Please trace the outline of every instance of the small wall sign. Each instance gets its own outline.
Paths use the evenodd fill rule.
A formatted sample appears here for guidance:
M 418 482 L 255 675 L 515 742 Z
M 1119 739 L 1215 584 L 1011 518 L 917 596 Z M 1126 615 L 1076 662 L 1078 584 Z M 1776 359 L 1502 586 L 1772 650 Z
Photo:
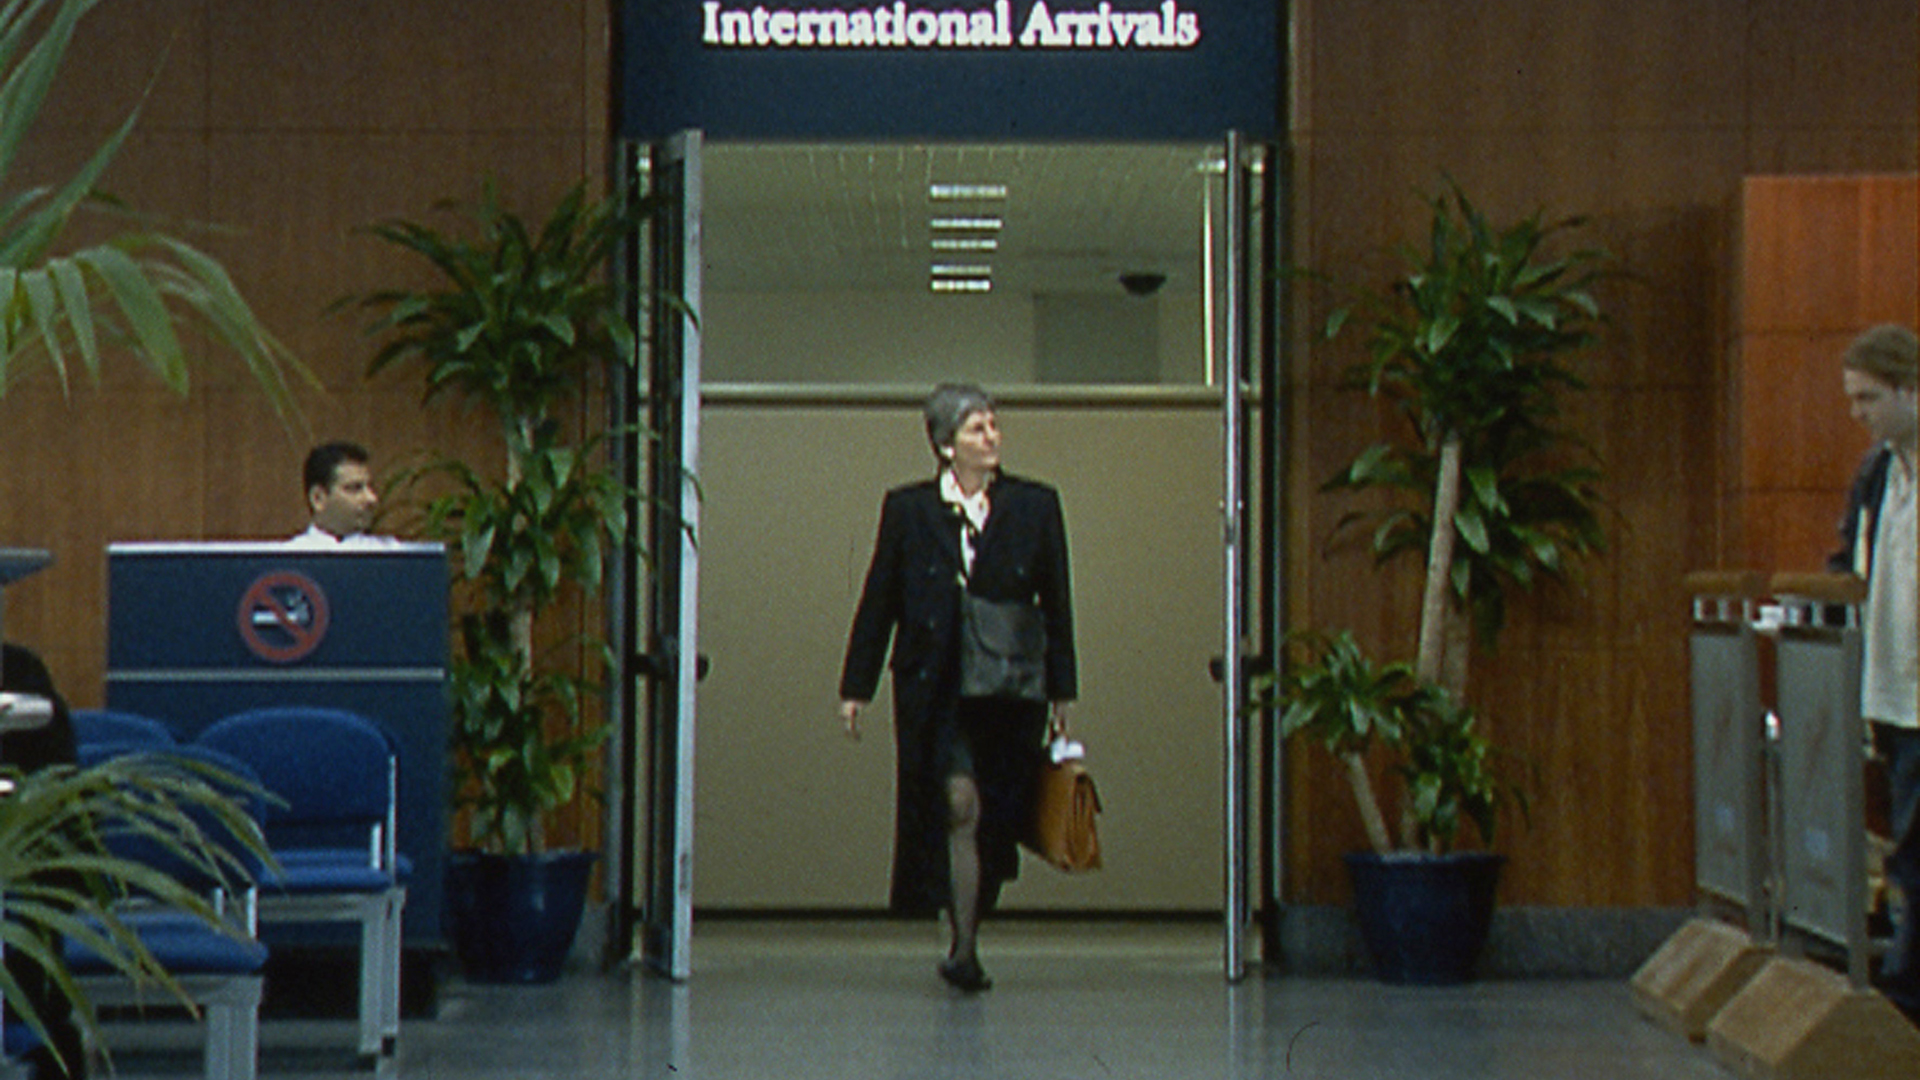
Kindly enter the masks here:
M 314 580 L 296 571 L 270 571 L 257 577 L 244 592 L 237 610 L 237 626 L 241 639 L 251 653 L 263 660 L 277 664 L 292 664 L 313 653 L 324 639 L 330 618 L 327 595 Z

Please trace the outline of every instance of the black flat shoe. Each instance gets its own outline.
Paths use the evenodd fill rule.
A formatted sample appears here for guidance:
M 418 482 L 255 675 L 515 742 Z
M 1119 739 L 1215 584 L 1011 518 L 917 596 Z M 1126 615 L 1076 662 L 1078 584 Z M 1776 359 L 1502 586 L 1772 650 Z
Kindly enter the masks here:
M 939 976 L 951 986 L 965 993 L 978 993 L 989 989 L 994 985 L 977 959 L 959 960 L 950 959 L 941 963 L 938 967 Z

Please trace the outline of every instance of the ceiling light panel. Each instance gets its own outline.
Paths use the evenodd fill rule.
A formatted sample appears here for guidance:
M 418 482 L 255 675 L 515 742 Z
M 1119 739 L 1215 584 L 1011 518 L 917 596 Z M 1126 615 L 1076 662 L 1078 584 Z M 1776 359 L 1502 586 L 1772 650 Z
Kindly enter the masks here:
M 924 290 L 931 262 L 993 261 L 993 292 L 1023 295 L 1033 289 L 1094 291 L 1111 287 L 1116 271 L 1145 267 L 1169 273 L 1171 291 L 1194 279 L 1204 189 L 1212 179 L 1194 167 L 1216 151 L 1203 144 L 1122 145 L 968 144 L 740 144 L 708 142 L 704 200 L 708 288 L 721 292 Z M 935 185 L 1005 186 L 1005 199 L 931 198 Z M 1000 229 L 929 229 L 934 216 L 998 218 Z
M 970 231 L 991 232 L 1001 230 L 1004 226 L 1003 218 L 996 216 L 938 216 L 929 219 L 929 228 L 938 231 Z
M 996 183 L 934 183 L 929 185 L 929 199 L 936 202 L 975 201 L 1001 201 L 1007 198 L 1008 190 L 1006 184 Z
M 936 252 L 993 252 L 998 250 L 999 240 L 995 237 L 936 236 L 930 240 L 930 246 Z

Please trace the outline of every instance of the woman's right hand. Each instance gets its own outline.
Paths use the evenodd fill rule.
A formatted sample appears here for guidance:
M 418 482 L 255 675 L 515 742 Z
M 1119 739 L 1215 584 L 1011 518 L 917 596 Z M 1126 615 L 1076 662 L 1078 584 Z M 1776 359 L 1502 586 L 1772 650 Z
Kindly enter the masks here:
M 840 708 L 841 718 L 847 737 L 855 741 L 860 740 L 860 733 L 858 723 L 858 715 L 867 703 L 853 700 L 842 700 Z

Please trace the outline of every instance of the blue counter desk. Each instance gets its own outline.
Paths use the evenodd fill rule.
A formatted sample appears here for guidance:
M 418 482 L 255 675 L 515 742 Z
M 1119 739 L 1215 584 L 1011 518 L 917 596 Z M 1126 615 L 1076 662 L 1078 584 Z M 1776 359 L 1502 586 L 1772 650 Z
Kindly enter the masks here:
M 404 544 L 376 549 L 313 551 L 272 543 L 118 543 L 109 547 L 107 705 L 166 721 L 183 740 L 225 715 L 261 706 L 308 704 L 354 710 L 389 731 L 399 753 L 398 849 L 414 864 L 405 913 L 405 946 L 442 949 L 446 851 L 448 580 L 444 549 L 438 544 Z

